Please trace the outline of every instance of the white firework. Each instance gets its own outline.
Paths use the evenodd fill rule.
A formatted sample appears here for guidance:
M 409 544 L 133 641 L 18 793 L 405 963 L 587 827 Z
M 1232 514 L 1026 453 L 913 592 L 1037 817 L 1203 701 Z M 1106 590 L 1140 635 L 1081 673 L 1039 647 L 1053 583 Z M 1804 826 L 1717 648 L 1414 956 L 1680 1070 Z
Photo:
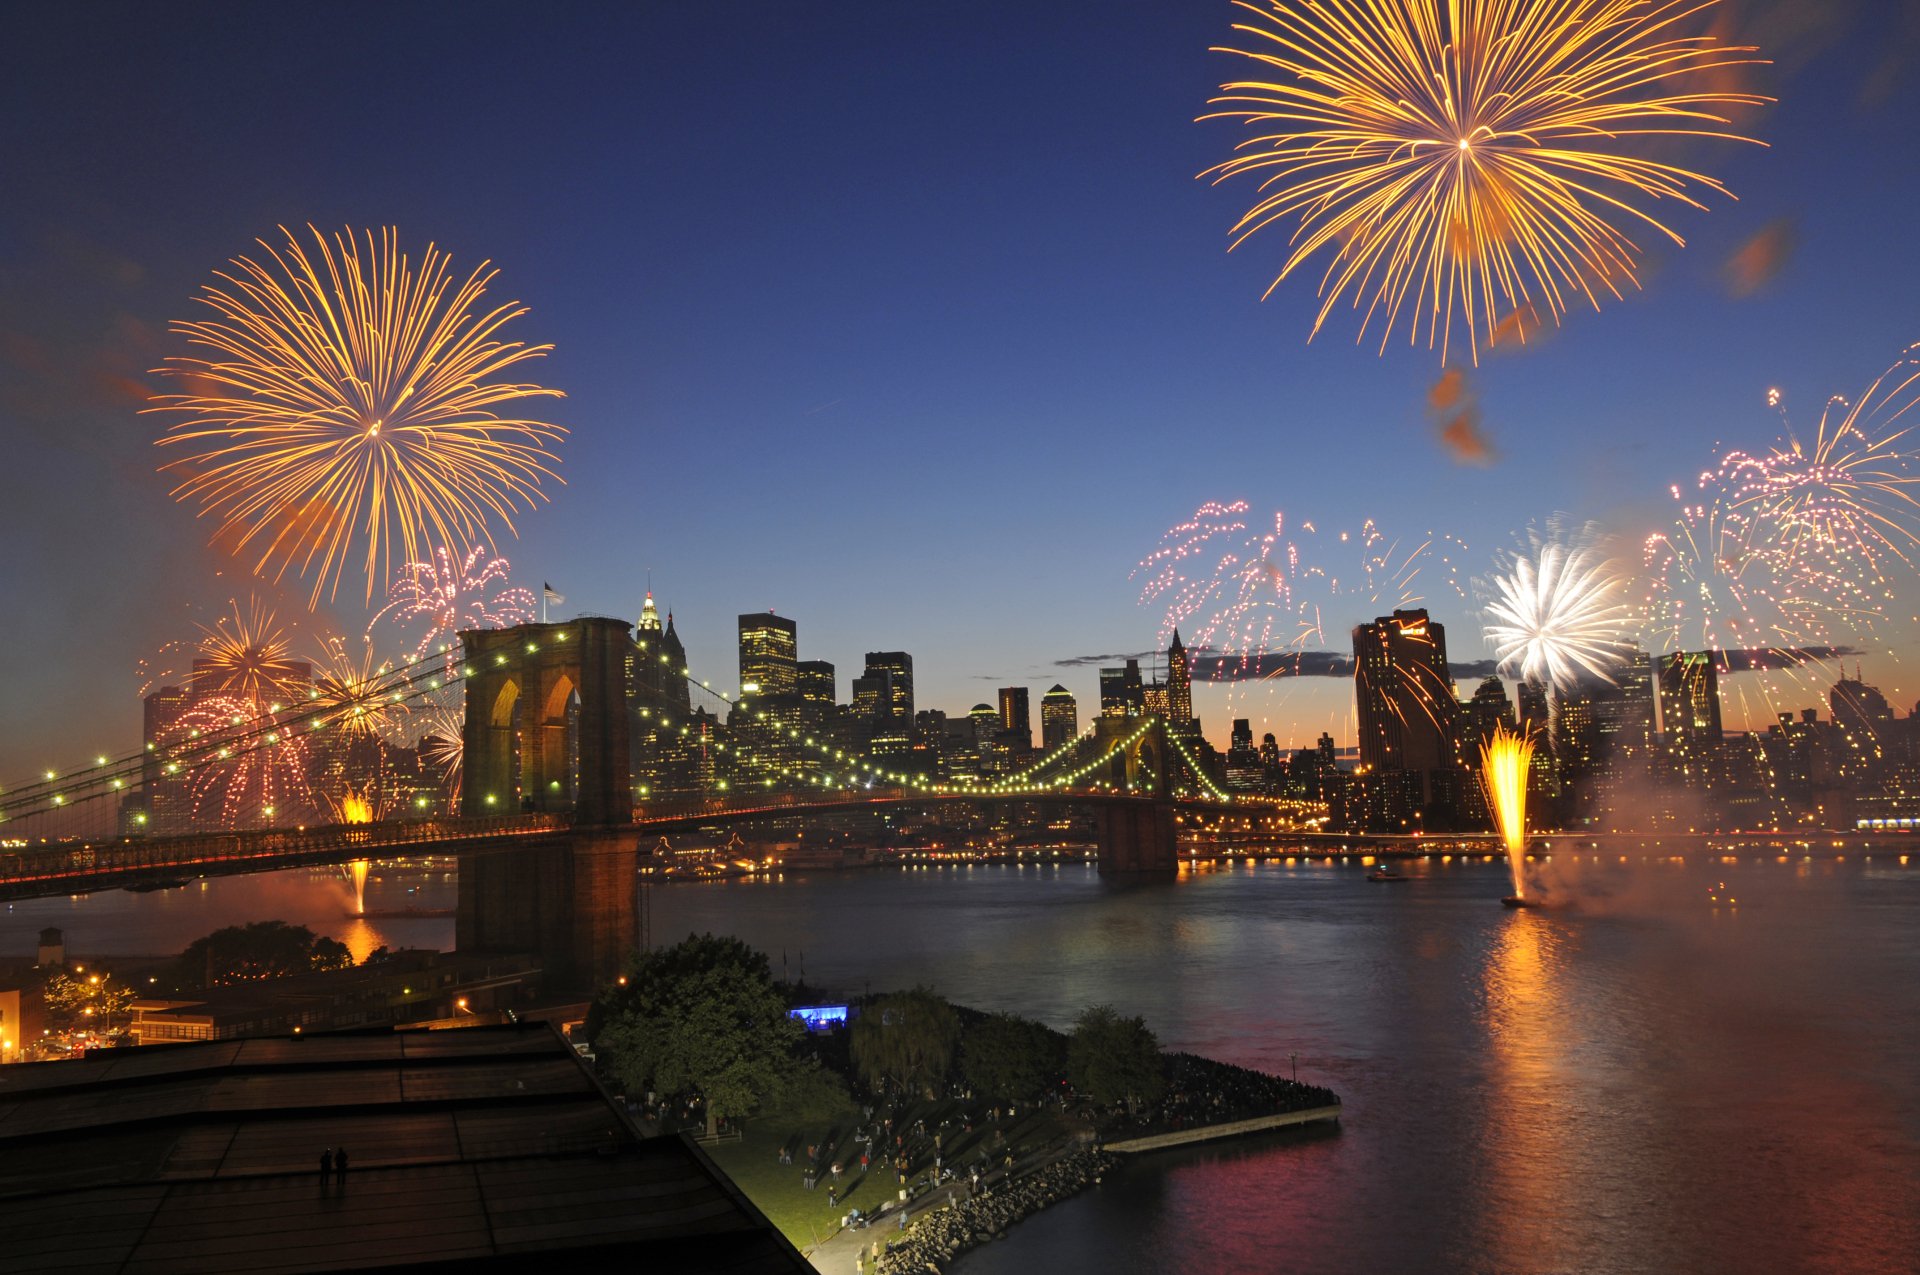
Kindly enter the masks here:
M 1590 525 L 1571 537 L 1553 528 L 1546 537 L 1533 536 L 1527 550 L 1510 555 L 1500 572 L 1488 584 L 1485 633 L 1495 650 L 1500 673 L 1565 691 L 1588 677 L 1613 683 L 1613 673 L 1630 650 L 1640 616 L 1627 597 L 1628 580 L 1597 546 L 1595 530 Z

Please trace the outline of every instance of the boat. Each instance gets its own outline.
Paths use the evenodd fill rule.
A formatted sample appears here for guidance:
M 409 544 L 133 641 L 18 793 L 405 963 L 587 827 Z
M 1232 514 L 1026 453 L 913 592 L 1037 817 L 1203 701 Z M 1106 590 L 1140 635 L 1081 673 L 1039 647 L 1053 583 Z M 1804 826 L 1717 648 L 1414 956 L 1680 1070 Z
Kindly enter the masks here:
M 1367 880 L 1371 882 L 1402 882 L 1410 879 L 1397 870 L 1386 865 L 1382 865 L 1375 868 L 1367 874 Z
M 1530 908 L 1539 906 L 1536 902 L 1523 896 L 1514 895 L 1503 897 L 1501 901 L 1504 906 L 1511 908 Z

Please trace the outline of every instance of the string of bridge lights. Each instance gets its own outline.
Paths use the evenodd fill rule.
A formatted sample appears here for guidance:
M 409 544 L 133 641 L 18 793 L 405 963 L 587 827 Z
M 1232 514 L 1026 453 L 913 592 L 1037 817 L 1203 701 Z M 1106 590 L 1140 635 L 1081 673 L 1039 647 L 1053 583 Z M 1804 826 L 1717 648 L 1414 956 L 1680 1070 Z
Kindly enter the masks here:
M 398 705 L 442 691 L 476 675 L 472 661 L 448 666 L 444 676 L 434 668 L 452 648 L 443 646 L 437 656 L 407 655 L 402 665 L 382 665 L 372 689 L 341 704 L 330 703 L 317 687 L 309 689 L 308 708 L 283 718 L 283 705 L 273 702 L 257 718 L 233 717 L 234 732 L 194 730 L 160 767 L 169 778 L 190 775 L 202 767 L 229 763 L 238 754 L 273 747 L 305 725 L 308 735 L 357 719 L 382 702 Z M 824 788 L 871 789 L 877 782 L 950 795 L 1006 796 L 1056 791 L 1088 777 L 1139 741 L 1158 720 L 1146 718 L 1134 731 L 1088 762 L 1041 780 L 1042 774 L 1097 737 L 1091 730 L 1061 744 L 1022 770 L 985 785 L 971 775 L 943 784 L 930 782 L 925 774 L 910 775 L 854 757 L 796 728 L 773 723 L 771 730 L 847 772 L 844 784 L 835 773 L 819 774 L 714 739 L 715 750 L 762 770 L 762 786 L 773 787 L 777 776 Z M 0 794 L 0 821 L 43 813 L 126 790 L 129 778 L 143 778 L 158 745 L 148 741 L 141 750 L 115 758 L 101 753 L 92 765 L 46 771 L 43 778 Z M 683 666 L 676 671 L 687 683 L 731 706 L 750 707 L 752 701 L 717 690 Z M 1213 785 L 1182 743 L 1170 735 L 1184 760 L 1216 799 L 1233 800 Z M 677 724 L 667 713 L 641 708 L 640 713 L 672 731 Z M 494 652 L 493 664 L 503 667 L 509 662 L 505 652 Z M 690 735 L 693 722 L 677 723 L 679 735 Z M 541 645 L 529 640 L 525 652 L 536 655 Z M 673 661 L 663 652 L 658 661 L 672 670 Z M 553 636 L 564 643 L 570 634 L 563 628 Z M 755 713 L 756 722 L 767 722 L 765 711 Z M 719 779 L 717 789 L 727 791 L 727 782 Z M 650 649 L 645 641 L 636 644 L 642 652 Z

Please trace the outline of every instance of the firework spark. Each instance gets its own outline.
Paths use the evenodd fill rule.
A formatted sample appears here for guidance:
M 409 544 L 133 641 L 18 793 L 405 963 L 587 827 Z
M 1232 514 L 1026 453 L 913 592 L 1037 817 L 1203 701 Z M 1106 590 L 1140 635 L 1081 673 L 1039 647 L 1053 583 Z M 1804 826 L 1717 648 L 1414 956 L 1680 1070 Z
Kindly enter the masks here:
M 1601 549 L 1598 528 L 1591 523 L 1571 534 L 1555 524 L 1544 534 L 1530 534 L 1527 549 L 1507 555 L 1488 585 L 1486 637 L 1494 647 L 1500 673 L 1566 691 L 1588 676 L 1612 683 L 1614 668 L 1632 648 L 1630 637 L 1638 625 L 1638 612 L 1626 601 L 1627 579 Z
M 480 547 L 472 548 L 458 564 L 449 550 L 437 547 L 429 559 L 407 563 L 388 591 L 389 604 L 374 616 L 367 631 L 384 618 L 403 625 L 418 623 L 425 627 L 413 653 L 423 657 L 438 646 L 447 646 L 462 629 L 499 628 L 530 622 L 537 615 L 534 596 L 527 588 L 505 587 L 511 564 Z
M 1437 564 L 1451 590 L 1462 597 L 1452 553 L 1466 547 L 1450 536 L 1432 533 L 1411 544 L 1387 535 L 1372 519 L 1355 530 L 1324 531 L 1308 520 L 1290 531 L 1284 512 L 1273 513 L 1269 530 L 1251 531 L 1246 502 L 1203 504 L 1192 519 L 1167 530 L 1158 548 L 1137 564 L 1133 576 L 1144 579 L 1139 601 L 1162 609 L 1161 643 L 1183 625 L 1191 650 L 1265 666 L 1268 655 L 1290 653 L 1296 656 L 1346 640 L 1350 625 L 1391 610 L 1412 608 L 1424 600 L 1418 582 L 1423 568 Z
M 436 702 L 424 711 L 426 724 L 418 745 L 421 761 L 438 772 L 454 811 L 459 810 L 464 756 L 464 710 Z
M 1526 826 L 1527 780 L 1535 745 L 1531 738 L 1498 725 L 1482 748 L 1482 780 L 1508 857 L 1515 899 L 1524 898 L 1523 868 L 1527 845 Z
M 182 379 L 187 392 L 154 396 L 150 411 L 180 414 L 157 442 L 186 452 L 161 467 L 182 477 L 173 494 L 218 521 L 215 542 L 256 557 L 255 572 L 315 571 L 311 605 L 336 591 L 349 562 L 363 549 L 367 599 L 387 580 L 397 542 L 405 560 L 419 559 L 433 544 L 487 545 L 495 517 L 510 531 L 522 501 L 531 510 L 553 472 L 562 427 L 496 413 L 532 396 L 561 397 L 558 391 L 495 378 L 552 348 L 495 339 L 501 328 L 527 310 L 515 301 L 481 312 L 481 298 L 497 272 L 484 262 L 457 285 L 446 256 L 430 243 L 417 266 L 400 249 L 396 230 L 325 236 L 309 225 L 317 250 L 312 256 L 290 231 L 281 247 L 262 241 L 264 263 L 242 256 L 198 297 L 217 317 L 171 325 L 210 357 L 174 356 L 157 372 Z
M 331 728 L 349 740 L 391 738 L 409 711 L 406 680 L 396 676 L 391 664 L 376 664 L 372 642 L 362 640 L 356 652 L 342 636 L 327 638 L 309 697 L 309 706 L 319 710 L 313 726 Z
M 1783 553 L 1790 565 L 1810 564 L 1815 570 L 1832 570 L 1836 560 L 1856 560 L 1878 577 L 1896 561 L 1911 568 L 1910 550 L 1920 543 L 1915 521 L 1920 520 L 1920 460 L 1909 437 L 1920 414 L 1909 415 L 1920 400 L 1920 347 L 1913 347 L 1851 402 L 1838 396 L 1828 401 L 1810 445 L 1793 436 L 1763 456 L 1732 453 L 1723 466 L 1734 479 L 1733 501 L 1764 530 L 1769 544 Z M 1769 394 L 1770 405 L 1778 404 L 1777 391 Z
M 196 638 L 165 643 L 153 659 L 140 661 L 141 696 L 174 679 L 189 683 L 197 695 L 220 695 L 239 699 L 261 707 L 305 697 L 310 676 L 310 666 L 291 655 L 291 641 L 271 608 L 250 597 L 244 611 L 237 599 L 230 601 L 231 612 L 210 624 L 197 624 L 201 634 Z
M 1720 45 L 1711 36 L 1675 35 L 1676 25 L 1717 0 L 1268 0 L 1264 6 L 1236 1 L 1261 21 L 1234 26 L 1257 42 L 1250 49 L 1217 48 L 1282 74 L 1279 80 L 1228 81 L 1204 119 L 1237 119 L 1259 131 L 1202 177 L 1259 176 L 1261 198 L 1233 226 L 1233 246 L 1275 223 L 1297 221 L 1287 258 L 1267 294 L 1322 249 L 1333 251 L 1320 283 L 1316 335 L 1342 297 L 1363 311 L 1360 339 L 1377 314 L 1383 319 L 1382 351 L 1409 307 L 1408 341 L 1417 342 L 1422 323 L 1445 363 L 1456 320 L 1465 329 L 1476 363 L 1481 339 L 1494 346 L 1503 312 L 1543 308 L 1557 323 L 1571 302 L 1636 287 L 1641 247 L 1616 221 L 1685 241 L 1641 205 L 1667 198 L 1703 209 L 1694 187 L 1731 195 L 1715 178 L 1635 152 L 1649 138 L 1680 136 L 1748 142 L 1721 111 L 1771 100 L 1719 86 L 1713 76 L 1757 61 L 1752 48 Z
M 158 762 L 164 773 L 183 777 L 195 821 L 217 819 L 224 828 L 296 822 L 313 804 L 308 780 L 309 758 L 302 738 L 290 727 L 280 725 L 275 714 L 262 711 L 257 701 L 228 695 L 200 696 L 168 725 L 157 742 Z

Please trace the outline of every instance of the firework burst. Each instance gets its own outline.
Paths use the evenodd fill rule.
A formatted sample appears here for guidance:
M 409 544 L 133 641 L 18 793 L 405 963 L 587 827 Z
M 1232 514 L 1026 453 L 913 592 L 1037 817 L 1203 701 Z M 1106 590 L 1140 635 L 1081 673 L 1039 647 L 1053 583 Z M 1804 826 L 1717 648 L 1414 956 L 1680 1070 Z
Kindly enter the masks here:
M 165 729 L 156 743 L 157 761 L 164 773 L 183 777 L 195 821 L 217 821 L 226 829 L 295 821 L 310 808 L 309 757 L 302 738 L 291 728 L 280 724 L 274 712 L 263 713 L 256 701 L 228 695 L 200 696 Z
M 1628 580 L 1601 548 L 1598 528 L 1591 523 L 1572 533 L 1553 523 L 1545 534 L 1529 534 L 1527 549 L 1504 556 L 1496 575 L 1483 586 L 1487 597 L 1485 634 L 1495 650 L 1500 673 L 1567 691 L 1586 676 L 1613 682 L 1613 671 L 1632 648 L 1631 636 L 1639 624 L 1639 613 L 1627 600 Z
M 1621 224 L 1684 240 L 1643 206 L 1664 199 L 1703 208 L 1693 189 L 1729 193 L 1713 178 L 1638 152 L 1650 138 L 1679 136 L 1744 141 L 1723 111 L 1771 100 L 1718 86 L 1714 76 L 1755 62 L 1752 48 L 1718 45 L 1712 37 L 1676 34 L 1678 24 L 1716 0 L 1277 0 L 1238 2 L 1260 21 L 1235 24 L 1254 44 L 1214 50 L 1249 59 L 1280 78 L 1226 82 L 1205 119 L 1237 119 L 1256 130 L 1232 158 L 1201 173 L 1217 183 L 1245 173 L 1259 177 L 1261 197 L 1232 228 L 1234 246 L 1275 223 L 1297 222 L 1285 261 L 1269 292 L 1319 252 L 1329 249 L 1314 334 L 1344 297 L 1362 314 L 1360 338 L 1377 315 L 1382 321 L 1382 351 L 1407 309 L 1410 344 L 1425 330 L 1445 361 L 1457 320 L 1477 361 L 1479 342 L 1495 345 L 1503 317 L 1544 309 L 1557 323 L 1570 303 L 1636 287 L 1640 246 Z
M 1345 642 L 1351 625 L 1390 610 L 1411 608 L 1424 601 L 1419 582 L 1424 568 L 1437 567 L 1447 588 L 1462 597 L 1454 553 L 1466 547 L 1450 536 L 1431 532 L 1412 543 L 1389 536 L 1370 518 L 1354 530 L 1323 531 L 1312 521 L 1301 521 L 1290 531 L 1285 513 L 1275 511 L 1266 530 L 1254 530 L 1248 522 L 1249 505 L 1243 502 L 1204 504 L 1191 519 L 1167 530 L 1158 548 L 1138 563 L 1132 577 L 1143 580 L 1139 602 L 1161 609 L 1160 641 L 1164 646 L 1174 629 L 1184 627 L 1191 648 L 1241 662 L 1246 672 L 1268 665 L 1270 656 L 1299 655 Z
M 388 591 L 388 605 L 375 615 L 367 630 L 385 618 L 401 625 L 421 625 L 423 630 L 413 653 L 423 657 L 438 646 L 447 646 L 462 629 L 496 628 L 531 622 L 536 614 L 535 600 L 529 589 L 506 586 L 511 564 L 481 548 L 472 548 L 458 564 L 450 551 L 442 546 L 427 559 L 407 563 Z
M 401 727 L 409 711 L 406 683 L 389 664 L 377 663 L 371 642 L 363 640 L 356 650 L 341 636 L 327 638 L 307 702 L 319 711 L 313 726 L 330 728 L 349 740 L 391 738 Z
M 1732 477 L 1734 503 L 1764 531 L 1768 544 L 1783 554 L 1790 569 L 1846 575 L 1846 563 L 1857 562 L 1877 580 L 1895 563 L 1912 568 L 1910 552 L 1920 541 L 1915 529 L 1920 513 L 1920 469 L 1910 437 L 1916 417 L 1911 411 L 1920 400 L 1920 347 L 1913 347 L 1853 400 L 1836 397 L 1827 402 L 1810 445 L 1792 435 L 1765 455 L 1731 454 L 1721 468 Z
M 199 623 L 199 637 L 163 644 L 155 658 L 141 661 L 142 696 L 173 678 L 187 681 L 198 695 L 222 695 L 262 707 L 306 697 L 311 666 L 293 657 L 290 639 L 271 608 L 250 597 L 244 610 L 237 599 L 230 602 L 231 611 L 211 624 Z
M 452 810 L 458 811 L 461 792 L 464 755 L 464 709 L 434 702 L 423 713 L 425 725 L 418 745 L 422 762 L 437 771 L 448 795 Z
M 484 262 L 458 284 L 445 255 L 429 244 L 417 265 L 400 249 L 396 230 L 324 236 L 312 226 L 313 254 L 289 231 L 280 247 L 258 240 L 266 258 L 237 257 L 199 297 L 215 317 L 171 325 L 208 356 L 173 356 L 159 372 L 182 380 L 186 392 L 154 396 L 150 411 L 178 414 L 158 443 L 183 453 L 161 467 L 181 477 L 173 495 L 216 520 L 215 543 L 255 559 L 255 572 L 315 574 L 311 604 L 337 591 L 342 572 L 362 554 L 368 600 L 387 578 L 396 544 L 406 561 L 420 558 L 433 544 L 488 545 L 495 518 L 511 532 L 515 513 L 543 498 L 542 479 L 553 478 L 562 427 L 499 413 L 532 396 L 560 397 L 557 390 L 497 378 L 552 348 L 496 339 L 503 326 L 527 310 L 515 301 L 482 312 L 482 297 L 497 272 Z

